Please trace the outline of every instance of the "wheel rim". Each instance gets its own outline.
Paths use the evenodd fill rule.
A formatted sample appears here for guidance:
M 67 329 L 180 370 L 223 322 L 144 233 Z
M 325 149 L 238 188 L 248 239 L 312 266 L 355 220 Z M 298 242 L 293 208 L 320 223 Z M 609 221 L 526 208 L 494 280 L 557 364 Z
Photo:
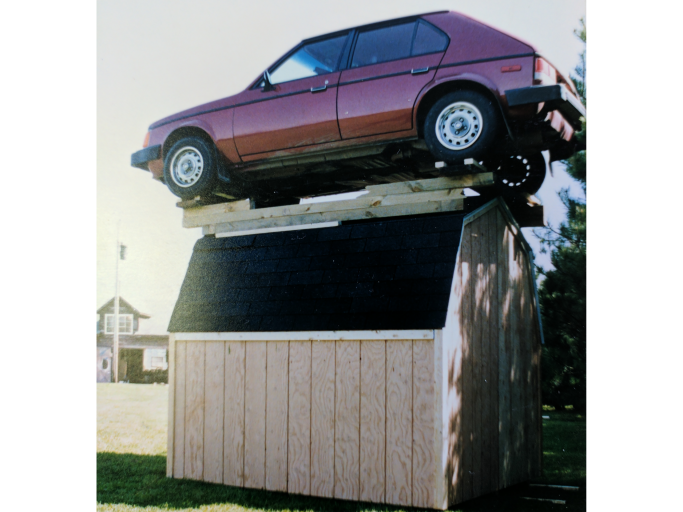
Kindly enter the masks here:
M 176 185 L 185 188 L 192 186 L 200 179 L 204 169 L 204 163 L 202 155 L 199 150 L 191 146 L 187 146 L 182 148 L 175 153 L 171 162 L 171 177 Z
M 541 154 L 531 156 L 513 155 L 508 158 L 491 162 L 482 162 L 489 170 L 494 172 L 498 185 L 507 190 L 516 191 L 525 191 L 531 193 L 535 193 L 543 182 L 545 177 L 545 160 Z
M 480 137 L 483 126 L 483 119 L 480 112 L 475 106 L 470 103 L 461 101 L 452 104 L 443 109 L 437 119 L 435 129 L 437 138 L 441 144 L 449 150 L 458 151 L 471 147 Z

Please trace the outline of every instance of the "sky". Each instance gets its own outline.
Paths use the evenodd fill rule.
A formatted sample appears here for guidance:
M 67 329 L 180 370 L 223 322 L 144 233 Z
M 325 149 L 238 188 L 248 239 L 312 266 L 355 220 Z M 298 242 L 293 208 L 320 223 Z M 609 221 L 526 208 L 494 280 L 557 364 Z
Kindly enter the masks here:
M 148 125 L 158 119 L 193 106 L 238 93 L 274 61 L 302 39 L 361 24 L 408 15 L 441 10 L 456 10 L 530 42 L 566 76 L 574 69 L 583 46 L 573 33 L 586 11 L 584 0 L 491 0 L 475 2 L 394 0 L 390 2 L 348 0 L 341 2 L 287 1 L 244 1 L 99 0 L 97 14 L 97 300 L 93 312 L 115 295 L 116 237 L 127 247 L 127 260 L 119 262 L 120 295 L 151 318 L 141 322 L 140 334 L 164 334 L 196 240 L 201 236 L 201 229 L 182 229 L 182 210 L 174 206 L 178 200 L 164 185 L 151 179 L 150 173 L 130 167 L 130 155 L 141 148 Z M 544 204 L 550 225 L 557 226 L 564 217 L 564 212 L 556 191 L 568 186 L 574 195 L 582 196 L 581 188 L 563 170 L 561 165 L 554 164 L 554 177 L 549 176 L 537 194 Z M 529 229 L 523 230 L 537 257 L 537 265 L 549 266 L 547 255 L 540 254 L 538 243 Z

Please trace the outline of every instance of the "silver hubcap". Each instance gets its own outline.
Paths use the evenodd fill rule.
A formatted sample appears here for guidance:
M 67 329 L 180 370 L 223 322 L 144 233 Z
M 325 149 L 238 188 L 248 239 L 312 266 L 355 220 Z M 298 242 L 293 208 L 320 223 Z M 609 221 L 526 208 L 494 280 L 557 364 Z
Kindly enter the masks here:
M 478 109 L 473 105 L 467 102 L 457 102 L 448 106 L 439 114 L 435 128 L 437 137 L 440 143 L 449 150 L 459 151 L 467 148 L 471 146 L 477 141 L 480 136 L 483 125 L 483 119 Z
M 203 157 L 197 148 L 186 146 L 177 151 L 173 157 L 171 164 L 171 176 L 176 185 L 184 188 L 189 187 L 196 183 L 201 177 L 204 167 Z

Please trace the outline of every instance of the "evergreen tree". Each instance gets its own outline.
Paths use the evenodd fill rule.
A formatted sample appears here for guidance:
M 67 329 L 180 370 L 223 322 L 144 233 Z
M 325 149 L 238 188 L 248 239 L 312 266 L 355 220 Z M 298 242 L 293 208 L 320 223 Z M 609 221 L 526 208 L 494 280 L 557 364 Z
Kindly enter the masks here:
M 586 205 L 584 201 L 571 197 L 568 188 L 558 193 L 567 211 L 567 219 L 557 228 L 551 227 L 535 233 L 542 243 L 543 252 L 549 251 L 554 269 L 546 271 L 539 269 L 545 278 L 539 286 L 539 294 L 545 341 L 542 356 L 542 390 L 544 403 L 558 407 L 569 405 L 580 411 L 584 411 L 586 406 Z M 564 162 L 568 174 L 581 183 L 586 192 L 586 150 L 577 153 Z M 583 103 L 586 104 L 586 55 L 585 46 L 579 61 L 571 77 Z M 586 44 L 586 23 L 580 19 L 581 28 L 574 33 Z M 586 125 L 584 121 L 577 138 L 585 142 Z

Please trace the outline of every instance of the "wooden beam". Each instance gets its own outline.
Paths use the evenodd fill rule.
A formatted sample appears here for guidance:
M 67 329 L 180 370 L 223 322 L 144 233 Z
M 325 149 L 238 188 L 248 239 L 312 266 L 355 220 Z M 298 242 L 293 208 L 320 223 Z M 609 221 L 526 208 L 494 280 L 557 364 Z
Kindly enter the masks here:
M 228 231 L 259 229 L 267 227 L 282 226 L 293 226 L 321 222 L 342 221 L 391 217 L 464 210 L 464 199 L 453 199 L 455 200 L 435 201 L 370 208 L 336 211 L 258 219 L 215 224 L 215 234 Z
M 367 194 L 350 200 L 312 203 L 256 209 L 250 199 L 184 209 L 183 226 L 187 228 L 202 227 L 209 234 L 232 231 L 238 231 L 346 220 L 460 210 L 464 207 L 463 201 L 465 197 L 463 189 L 469 187 L 489 186 L 494 184 L 493 172 L 475 174 L 366 186 Z
M 304 341 L 367 340 L 405 340 L 434 339 L 434 330 L 387 330 L 365 331 L 319 331 L 265 332 L 223 332 L 173 333 L 175 340 L 190 341 L 276 341 L 284 340 Z
M 363 211 L 375 208 L 418 203 L 435 202 L 465 198 L 461 188 L 450 188 L 417 192 L 409 194 L 405 192 L 388 194 L 380 194 L 372 193 L 348 200 L 312 203 L 256 209 L 243 209 L 226 212 L 213 207 L 218 205 L 191 210 L 186 210 L 183 219 L 183 227 L 190 228 L 213 224 L 226 223 L 235 223 L 243 221 L 268 220 L 298 216 L 302 217 L 335 212 L 343 212 L 355 210 Z M 342 219 L 328 219 L 332 220 L 344 220 Z
M 258 229 L 243 231 L 235 231 L 218 233 L 216 237 L 231 237 L 278 232 L 308 229 L 317 229 L 331 227 L 336 227 L 342 224 L 338 221 L 333 221 L 324 223 L 308 224 L 296 226 L 275 227 Z M 216 234 L 214 233 L 203 233 L 206 234 Z

